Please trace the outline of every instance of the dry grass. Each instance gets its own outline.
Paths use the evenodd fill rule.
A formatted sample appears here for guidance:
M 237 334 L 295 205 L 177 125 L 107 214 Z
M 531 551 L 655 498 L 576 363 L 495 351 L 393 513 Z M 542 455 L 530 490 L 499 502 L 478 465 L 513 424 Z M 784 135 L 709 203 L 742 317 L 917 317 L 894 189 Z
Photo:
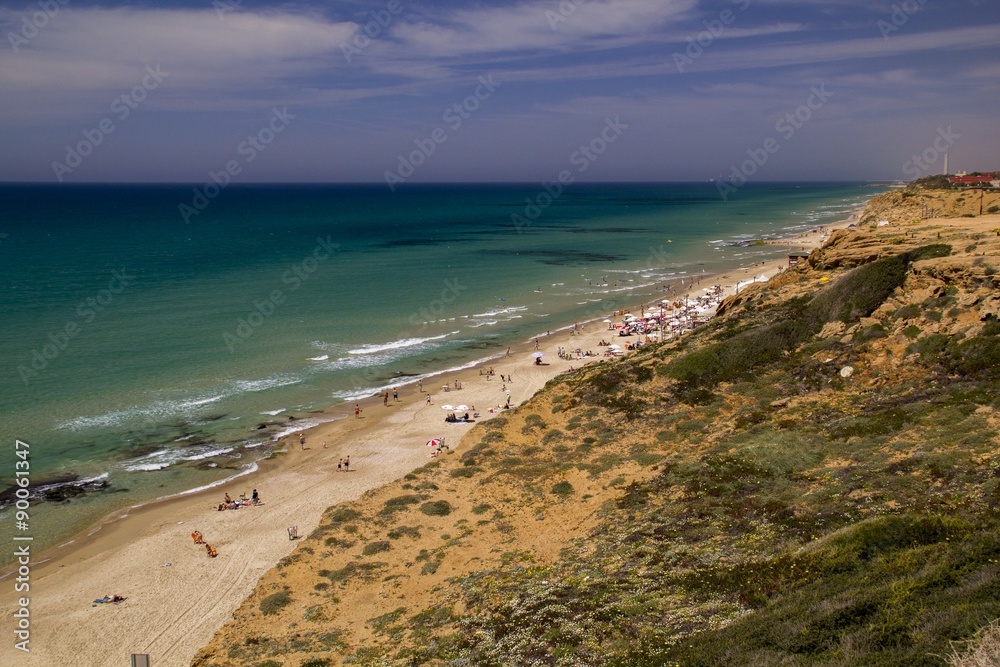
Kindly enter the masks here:
M 948 658 L 948 667 L 995 667 L 1000 664 L 1000 619 L 997 619 L 978 631 L 972 639 L 966 642 L 957 642 L 952 645 L 952 653 Z

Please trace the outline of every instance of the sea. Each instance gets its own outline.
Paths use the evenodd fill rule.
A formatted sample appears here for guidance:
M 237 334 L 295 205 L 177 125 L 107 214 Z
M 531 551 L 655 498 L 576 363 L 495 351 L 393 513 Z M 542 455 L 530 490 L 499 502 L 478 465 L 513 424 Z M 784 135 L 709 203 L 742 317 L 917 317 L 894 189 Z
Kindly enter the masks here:
M 799 233 L 843 219 L 885 187 L 867 183 L 749 183 L 723 199 L 714 183 L 594 184 L 534 184 L 406 185 L 391 191 L 383 185 L 233 185 L 216 190 L 188 185 L 76 185 L 0 184 L 0 463 L 0 524 L 7 535 L 23 530 L 16 522 L 18 479 L 30 479 L 30 526 L 36 549 L 65 544 L 105 518 L 151 500 L 201 489 L 252 472 L 280 438 L 333 418 L 324 409 L 361 400 L 387 389 L 500 357 L 510 345 L 664 297 L 667 290 L 739 266 L 784 256 Z M 783 238 L 789 245 L 759 243 Z

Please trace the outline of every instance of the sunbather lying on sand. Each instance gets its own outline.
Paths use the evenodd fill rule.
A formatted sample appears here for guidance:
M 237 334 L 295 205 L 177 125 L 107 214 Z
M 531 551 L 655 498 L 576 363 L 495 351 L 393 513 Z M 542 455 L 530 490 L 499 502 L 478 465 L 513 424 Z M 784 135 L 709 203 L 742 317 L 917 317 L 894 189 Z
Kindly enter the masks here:
M 96 606 L 99 604 L 108 604 L 106 603 L 119 604 L 127 599 L 127 598 L 123 596 L 115 594 L 116 595 L 106 595 L 102 598 L 94 599 L 92 606 Z

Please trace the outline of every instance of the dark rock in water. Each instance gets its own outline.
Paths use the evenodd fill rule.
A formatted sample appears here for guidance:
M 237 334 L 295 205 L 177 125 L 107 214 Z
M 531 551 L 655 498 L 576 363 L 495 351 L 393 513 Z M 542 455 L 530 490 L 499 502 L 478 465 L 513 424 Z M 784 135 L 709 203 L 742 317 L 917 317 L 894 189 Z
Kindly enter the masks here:
M 289 415 L 288 418 L 289 421 L 294 420 L 297 418 L 293 415 Z
M 255 430 L 262 430 L 268 428 L 268 425 L 264 423 L 261 423 L 257 425 Z
M 78 475 L 65 475 L 55 478 L 50 478 L 29 487 L 29 500 L 33 502 L 45 501 L 54 502 L 66 502 L 72 498 L 84 495 L 91 492 L 107 490 L 112 485 L 106 480 L 93 480 L 77 483 Z M 0 508 L 13 504 L 16 499 L 16 492 L 18 487 L 11 487 L 0 493 Z

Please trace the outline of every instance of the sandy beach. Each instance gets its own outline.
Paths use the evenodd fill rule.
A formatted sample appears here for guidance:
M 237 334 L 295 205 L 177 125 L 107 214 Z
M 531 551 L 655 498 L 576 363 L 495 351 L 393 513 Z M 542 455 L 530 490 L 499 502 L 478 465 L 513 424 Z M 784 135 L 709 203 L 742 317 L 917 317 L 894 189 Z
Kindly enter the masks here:
M 305 432 L 305 444 L 288 437 L 283 450 L 254 473 L 207 491 L 148 504 L 117 520 L 105 522 L 97 531 L 31 567 L 29 592 L 14 593 L 14 585 L 5 585 L 0 601 L 0 612 L 9 618 L 18 607 L 17 597 L 30 598 L 30 652 L 18 651 L 11 641 L 0 647 L 0 662 L 6 665 L 80 664 L 93 666 L 126 664 L 130 653 L 148 653 L 156 667 L 186 665 L 253 589 L 260 576 L 296 548 L 286 529 L 296 525 L 301 536 L 311 533 L 326 507 L 354 499 L 396 479 L 431 460 L 427 440 L 442 437 L 453 450 L 473 424 L 445 422 L 444 404 L 465 405 L 482 420 L 490 418 L 510 398 L 511 407 L 523 403 L 556 375 L 603 358 L 602 340 L 623 343 L 601 322 L 610 312 L 575 333 L 563 328 L 537 340 L 545 364 L 535 365 L 535 343 L 527 341 L 491 363 L 496 375 L 484 374 L 490 364 L 439 376 L 421 386 L 400 385 L 398 400 L 373 397 L 360 402 L 361 413 L 355 417 L 354 404 L 344 404 L 331 411 L 338 419 Z M 753 281 L 773 277 L 788 264 L 780 259 L 700 278 L 672 297 L 701 296 L 709 285 L 720 285 L 723 297 Z M 227 512 L 215 510 L 226 492 L 235 498 L 256 488 L 265 504 Z M 781 243 L 797 250 L 818 247 L 833 228 L 847 226 L 846 221 Z M 559 347 L 593 352 L 599 355 L 582 360 L 558 358 Z M 219 554 L 209 559 L 203 546 L 195 545 L 190 535 L 196 529 Z M 122 604 L 91 604 L 106 594 L 126 597 Z M 350 472 L 338 471 L 338 460 L 350 456 Z

